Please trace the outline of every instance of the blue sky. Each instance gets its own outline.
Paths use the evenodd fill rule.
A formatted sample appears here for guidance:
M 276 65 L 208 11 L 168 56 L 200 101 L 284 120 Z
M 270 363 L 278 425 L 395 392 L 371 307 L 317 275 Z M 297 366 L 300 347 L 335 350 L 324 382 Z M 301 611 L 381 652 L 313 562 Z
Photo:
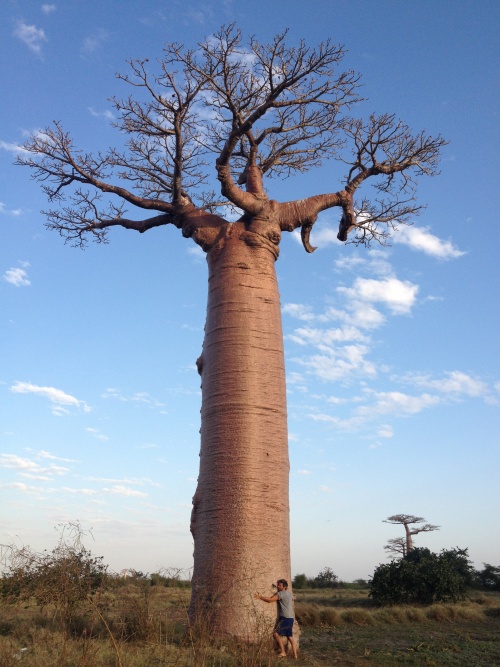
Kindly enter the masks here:
M 347 47 L 346 66 L 362 73 L 364 101 L 357 114 L 393 112 L 415 129 L 447 137 L 439 177 L 420 182 L 419 201 L 428 205 L 412 226 L 396 234 L 390 247 L 359 248 L 336 241 L 337 212 L 323 213 L 311 237 L 318 250 L 309 256 L 291 234 L 284 238 L 277 267 L 281 293 L 288 379 L 291 476 L 292 572 L 314 575 L 327 565 L 345 580 L 369 576 L 385 560 L 384 543 L 403 534 L 381 520 L 395 513 L 418 514 L 442 530 L 417 537 L 415 544 L 433 549 L 467 547 L 474 564 L 499 563 L 500 543 L 496 529 L 499 501 L 498 460 L 500 386 L 498 290 L 498 227 L 499 73 L 498 34 L 500 7 L 497 2 L 353 2 L 277 0 L 253 3 L 176 1 L 4 1 L 0 8 L 2 104 L 0 131 L 0 329 L 2 356 L 0 371 L 0 543 L 28 544 L 39 550 L 54 545 L 57 524 L 78 520 L 94 534 L 87 545 L 116 571 L 130 567 L 151 572 L 164 567 L 190 568 L 193 557 L 188 518 L 198 470 L 200 390 L 194 362 L 201 350 L 206 301 L 206 265 L 193 243 L 168 226 L 140 235 L 116 227 L 108 245 L 91 245 L 82 253 L 43 227 L 44 194 L 25 169 L 11 165 L 27 135 L 59 119 L 80 146 L 88 150 L 106 149 L 117 141 L 109 96 L 129 94 L 114 73 L 127 71 L 127 58 L 159 58 L 164 41 L 194 43 L 232 21 L 264 42 L 286 27 L 291 43 L 303 37 L 312 45 L 329 37 Z M 332 163 L 299 178 L 270 183 L 269 195 L 282 201 L 340 188 L 342 167 Z

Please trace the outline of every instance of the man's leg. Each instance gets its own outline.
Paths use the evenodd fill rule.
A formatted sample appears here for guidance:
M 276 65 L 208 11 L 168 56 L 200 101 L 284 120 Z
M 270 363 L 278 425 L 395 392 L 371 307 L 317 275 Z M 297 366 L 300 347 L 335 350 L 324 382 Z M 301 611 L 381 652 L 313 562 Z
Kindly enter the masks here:
M 297 647 L 294 639 L 293 636 L 288 637 L 288 639 L 290 643 L 292 648 L 294 658 L 296 659 L 298 658 L 297 651 Z
M 277 642 L 280 649 L 280 656 L 286 656 L 284 645 L 282 638 L 277 631 L 274 631 L 273 636 Z

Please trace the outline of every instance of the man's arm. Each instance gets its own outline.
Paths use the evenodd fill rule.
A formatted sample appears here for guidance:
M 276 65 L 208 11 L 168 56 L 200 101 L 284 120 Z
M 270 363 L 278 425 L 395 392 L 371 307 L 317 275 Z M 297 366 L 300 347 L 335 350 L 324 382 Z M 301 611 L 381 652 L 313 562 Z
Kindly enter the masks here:
M 276 595 L 275 593 L 272 597 L 267 597 L 263 596 L 259 593 L 255 593 L 255 598 L 268 603 L 275 602 L 277 602 L 279 598 L 277 593 Z

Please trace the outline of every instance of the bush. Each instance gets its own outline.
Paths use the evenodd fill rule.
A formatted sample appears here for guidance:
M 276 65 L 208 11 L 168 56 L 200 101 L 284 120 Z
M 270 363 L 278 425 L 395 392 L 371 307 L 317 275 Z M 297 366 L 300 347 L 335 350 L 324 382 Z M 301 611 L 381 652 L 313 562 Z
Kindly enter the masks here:
M 325 567 L 315 578 L 309 578 L 304 574 L 296 574 L 292 581 L 292 587 L 297 590 L 307 588 L 338 588 L 340 585 L 337 574 L 336 576 L 330 567 Z
M 75 609 L 78 604 L 101 589 L 108 569 L 101 557 L 95 557 L 83 545 L 81 541 L 83 533 L 79 524 L 69 524 L 62 529 L 59 544 L 50 552 L 37 553 L 28 547 L 12 548 L 9 567 L 1 582 L 1 595 L 6 602 L 28 602 L 33 599 L 41 609 L 53 604 L 64 625 L 69 625 Z
M 443 550 L 440 554 L 436 554 L 425 548 L 411 550 L 403 559 L 379 566 L 375 571 L 370 584 L 370 595 L 376 604 L 382 605 L 393 604 L 431 604 L 435 602 L 454 602 L 465 599 L 467 593 L 473 582 L 473 569 L 468 559 L 467 550 L 457 549 Z
M 496 591 L 500 591 L 500 566 L 494 566 L 487 563 L 483 563 L 484 569 L 480 571 L 476 572 L 476 578 L 479 586 L 487 590 Z
M 309 581 L 306 575 L 304 574 L 298 574 L 293 578 L 292 582 L 292 586 L 294 590 L 307 588 L 309 585 Z

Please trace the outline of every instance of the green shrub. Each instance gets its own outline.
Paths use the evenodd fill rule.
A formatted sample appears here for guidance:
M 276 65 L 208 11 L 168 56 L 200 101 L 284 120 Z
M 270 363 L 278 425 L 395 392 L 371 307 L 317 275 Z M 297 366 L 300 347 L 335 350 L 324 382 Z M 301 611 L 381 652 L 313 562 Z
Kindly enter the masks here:
M 467 550 L 455 549 L 443 550 L 440 554 L 436 554 L 425 548 L 411 550 L 403 559 L 379 566 L 375 571 L 370 584 L 370 595 L 376 604 L 382 605 L 393 604 L 431 604 L 435 602 L 454 602 L 465 599 L 467 592 L 473 583 L 473 569 L 468 559 Z

